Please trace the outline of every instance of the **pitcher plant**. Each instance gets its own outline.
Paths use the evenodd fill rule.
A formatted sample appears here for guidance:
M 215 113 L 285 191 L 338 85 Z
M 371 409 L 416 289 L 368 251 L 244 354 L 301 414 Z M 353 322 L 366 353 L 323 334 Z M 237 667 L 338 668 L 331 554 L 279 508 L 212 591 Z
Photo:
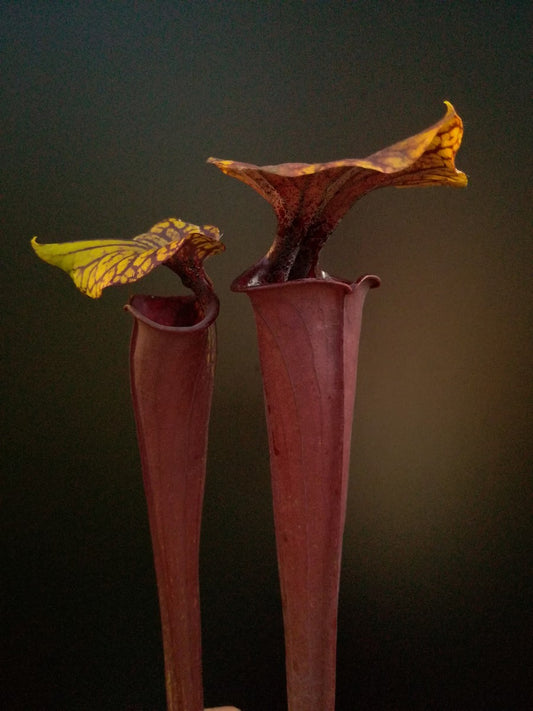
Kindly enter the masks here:
M 337 223 L 360 197 L 376 188 L 442 185 L 464 187 L 468 178 L 455 168 L 455 156 L 461 142 L 464 125 L 451 104 L 446 102 L 446 116 L 426 130 L 362 159 L 349 159 L 323 163 L 289 163 L 259 167 L 248 163 L 209 158 L 221 171 L 250 185 L 274 207 L 278 225 L 276 237 L 266 255 L 232 282 L 232 290 L 247 293 L 254 308 L 267 418 L 277 552 L 284 623 L 288 711 L 334 711 L 338 600 L 347 495 L 351 436 L 362 313 L 367 292 L 381 283 L 377 276 L 365 275 L 355 280 L 329 276 L 319 265 L 319 253 Z M 131 240 L 97 240 L 55 244 L 31 243 L 38 257 L 68 272 L 80 290 L 96 299 L 108 285 L 132 283 L 162 263 L 176 273 L 193 295 L 170 297 L 133 296 L 126 308 L 134 318 L 130 350 L 131 388 L 149 517 L 161 615 L 168 711 L 200 711 L 203 707 L 198 559 L 209 417 L 215 364 L 215 321 L 220 305 L 202 265 L 206 257 L 224 250 L 217 227 L 192 225 L 171 217 Z M 218 707 L 220 711 L 235 711 L 233 707 Z
M 277 234 L 267 254 L 232 283 L 232 290 L 249 295 L 255 318 L 266 408 L 278 563 L 284 623 L 288 711 L 334 711 L 338 598 L 343 534 L 345 520 L 352 423 L 362 311 L 367 291 L 379 285 L 379 278 L 369 274 L 354 281 L 329 276 L 318 264 L 319 253 L 334 228 L 356 200 L 376 188 L 442 185 L 461 187 L 468 183 L 465 174 L 455 169 L 454 158 L 462 140 L 463 124 L 450 102 L 444 117 L 428 129 L 363 159 L 349 159 L 317 164 L 293 163 L 263 166 L 213 158 L 207 160 L 226 174 L 248 184 L 273 206 L 277 219 Z
M 199 540 L 205 477 L 208 428 L 216 355 L 215 321 L 220 304 L 202 264 L 206 257 L 223 251 L 219 230 L 211 225 L 198 226 L 170 217 L 132 240 L 97 240 L 55 244 L 40 244 L 34 237 L 32 244 L 39 258 L 68 272 L 78 288 L 92 298 L 98 298 L 106 286 L 134 282 L 162 263 L 173 270 L 193 293 L 189 296 L 161 297 L 133 296 L 126 308 L 134 318 L 130 349 L 130 369 L 131 387 L 151 534 L 162 627 L 167 705 L 168 711 L 199 711 L 203 709 L 199 576 Z

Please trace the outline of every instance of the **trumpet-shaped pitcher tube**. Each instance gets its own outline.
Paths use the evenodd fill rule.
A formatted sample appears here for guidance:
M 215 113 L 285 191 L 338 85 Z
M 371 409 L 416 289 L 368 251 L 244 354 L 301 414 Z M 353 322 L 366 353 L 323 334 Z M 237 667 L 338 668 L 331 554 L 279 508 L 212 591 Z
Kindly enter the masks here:
M 246 292 L 252 301 L 257 327 L 268 423 L 276 533 L 284 616 L 289 711 L 333 711 L 335 691 L 335 657 L 339 574 L 346 501 L 350 440 L 362 306 L 368 289 L 379 284 L 377 277 L 365 276 L 354 284 L 331 278 L 318 266 L 319 253 L 338 222 L 358 199 L 376 188 L 439 185 L 462 187 L 467 184 L 466 175 L 455 168 L 455 157 L 463 136 L 463 122 L 449 101 L 445 115 L 431 127 L 362 159 L 345 159 L 322 163 L 289 163 L 261 166 L 238 161 L 213 158 L 208 159 L 224 173 L 249 185 L 273 206 L 277 219 L 277 234 L 267 254 L 233 282 L 232 290 Z
M 199 585 L 199 540 L 205 477 L 208 424 L 212 396 L 215 356 L 215 321 L 218 311 L 218 301 L 212 293 L 210 300 L 201 307 L 195 297 L 156 297 L 134 296 L 127 307 L 134 319 L 130 353 L 131 386 L 153 549 L 161 615 L 168 711 L 203 711 Z
M 234 289 L 247 292 L 252 304 L 256 323 L 264 390 L 269 441 L 276 538 L 285 631 L 287 687 L 290 711 L 333 711 L 335 703 L 335 675 L 338 601 L 342 542 L 346 508 L 350 447 L 358 352 L 363 304 L 368 290 L 379 285 L 378 277 L 366 275 L 353 284 L 335 279 L 305 279 L 249 288 L 234 282 Z

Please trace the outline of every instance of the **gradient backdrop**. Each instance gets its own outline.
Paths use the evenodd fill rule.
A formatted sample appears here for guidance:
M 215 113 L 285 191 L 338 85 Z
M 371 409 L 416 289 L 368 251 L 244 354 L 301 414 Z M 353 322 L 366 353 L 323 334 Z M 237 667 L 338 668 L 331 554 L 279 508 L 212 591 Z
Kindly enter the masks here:
M 228 251 L 207 263 L 221 299 L 218 372 L 213 408 L 202 548 L 202 586 L 206 704 L 234 703 L 245 711 L 282 711 L 285 707 L 282 629 L 276 567 L 263 404 L 253 321 L 247 297 L 229 292 L 230 281 L 265 252 L 275 231 L 275 218 L 265 200 L 204 162 L 211 155 L 262 164 L 361 157 L 425 128 L 444 114 L 443 98 L 452 101 L 465 122 L 465 138 L 457 162 L 471 180 L 468 189 L 382 190 L 367 196 L 349 212 L 324 251 L 322 263 L 331 272 L 351 279 L 369 271 L 382 276 L 382 288 L 369 294 L 364 315 L 341 595 L 338 665 L 338 711 L 512 711 L 531 708 L 532 503 L 531 394 L 531 94 L 528 2 L 253 2 L 0 2 L 2 139 L 1 192 L 3 364 L 2 583 L 3 679 L 0 706 L 7 711 L 161 711 L 165 705 L 156 588 L 128 386 L 129 316 L 121 309 L 131 292 L 174 293 L 175 276 L 160 269 L 135 286 L 109 289 L 98 302 L 81 295 L 65 274 L 38 261 L 29 246 L 33 234 L 45 241 L 134 236 L 168 215 L 221 227 Z

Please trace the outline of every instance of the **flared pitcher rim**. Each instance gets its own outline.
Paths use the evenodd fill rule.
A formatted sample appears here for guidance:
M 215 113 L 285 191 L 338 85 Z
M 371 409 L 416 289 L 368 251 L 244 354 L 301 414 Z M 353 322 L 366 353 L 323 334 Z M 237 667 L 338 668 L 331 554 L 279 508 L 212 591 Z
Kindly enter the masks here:
M 261 283 L 243 286 L 241 281 L 241 277 L 236 278 L 231 285 L 231 290 L 236 293 L 241 292 L 248 293 L 269 291 L 283 287 L 289 289 L 298 286 L 323 285 L 327 288 L 342 288 L 346 293 L 350 293 L 363 285 L 367 286 L 370 289 L 379 287 L 381 283 L 381 279 L 376 275 L 372 274 L 365 274 L 352 281 L 328 275 L 321 277 L 308 277 L 304 278 L 272 283 Z
M 174 326 L 161 323 L 149 317 L 137 308 L 133 303 L 137 300 L 164 300 L 178 304 L 191 304 L 200 300 L 194 295 L 179 295 L 165 296 L 138 294 L 131 296 L 128 303 L 124 307 L 135 319 L 156 330 L 177 333 L 189 333 L 204 330 L 214 323 L 219 313 L 220 303 L 218 298 L 213 292 L 208 300 L 200 302 L 204 312 L 204 316 L 198 321 L 190 325 L 180 325 Z

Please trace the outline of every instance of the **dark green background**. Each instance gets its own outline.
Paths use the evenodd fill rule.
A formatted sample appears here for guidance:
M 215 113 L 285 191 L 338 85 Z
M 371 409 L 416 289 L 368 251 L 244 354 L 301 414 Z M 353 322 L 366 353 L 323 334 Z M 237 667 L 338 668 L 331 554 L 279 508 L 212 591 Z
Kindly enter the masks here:
M 131 292 L 174 293 L 177 280 L 162 268 L 134 287 L 109 288 L 98 302 L 81 295 L 66 276 L 36 259 L 28 243 L 34 233 L 43 241 L 135 236 L 168 215 L 221 227 L 228 251 L 207 263 L 221 299 L 218 369 L 213 407 L 201 561 L 206 703 L 232 703 L 247 711 L 280 711 L 285 708 L 282 634 L 270 498 L 267 448 L 253 319 L 247 297 L 229 292 L 230 281 L 266 251 L 276 227 L 273 212 L 258 195 L 204 163 L 210 155 L 262 164 L 361 157 L 429 126 L 444 114 L 443 98 L 451 100 L 465 121 L 465 138 L 456 163 L 470 176 L 468 189 L 382 190 L 365 197 L 344 219 L 322 254 L 325 269 L 350 279 L 368 271 L 380 275 L 384 285 L 367 297 L 362 338 L 339 620 L 338 711 L 505 711 L 530 708 L 532 515 L 531 456 L 528 422 L 531 400 L 530 74 L 527 2 L 0 2 L 2 140 L 1 235 L 3 382 L 2 566 L 3 710 L 159 711 L 165 707 L 156 591 L 128 385 L 128 344 L 131 320 L 121 309 Z

